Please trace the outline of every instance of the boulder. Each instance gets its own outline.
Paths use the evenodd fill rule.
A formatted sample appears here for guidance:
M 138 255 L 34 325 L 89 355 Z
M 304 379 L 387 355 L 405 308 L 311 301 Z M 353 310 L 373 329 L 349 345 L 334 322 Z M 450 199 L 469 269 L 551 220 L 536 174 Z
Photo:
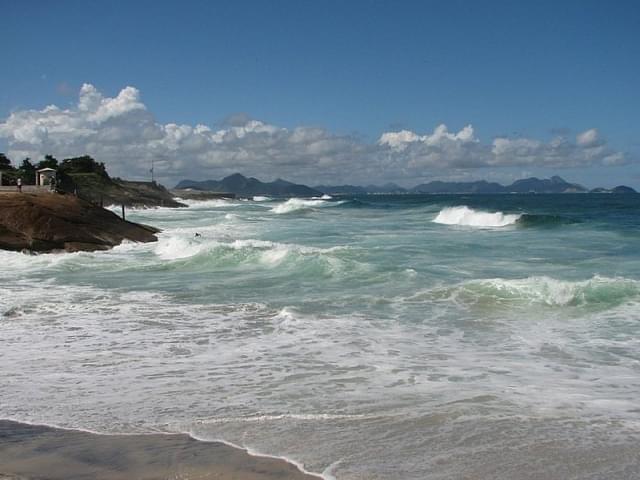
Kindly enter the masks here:
M 138 242 L 152 242 L 158 239 L 155 235 L 159 230 L 151 227 L 123 220 L 113 212 L 100 207 L 71 195 L 64 195 L 52 193 L 33 193 L 1 192 L 0 197 L 0 249 L 19 251 L 48 252 L 61 250 L 68 251 L 83 251 L 106 250 L 127 240 Z

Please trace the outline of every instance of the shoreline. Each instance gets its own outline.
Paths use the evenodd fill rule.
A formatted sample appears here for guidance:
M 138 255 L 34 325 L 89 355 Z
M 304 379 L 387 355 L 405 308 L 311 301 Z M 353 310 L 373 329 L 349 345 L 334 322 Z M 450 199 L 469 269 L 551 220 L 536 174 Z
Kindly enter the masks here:
M 304 471 L 301 465 L 280 457 L 254 454 L 243 448 L 221 441 L 205 441 L 184 433 L 102 434 L 79 429 L 70 429 L 1 419 L 0 427 L 0 480 L 26 480 L 46 478 L 50 480 L 82 480 L 90 478 L 97 480 L 128 480 L 132 478 L 146 480 L 171 478 L 175 479 L 260 480 L 323 480 L 322 476 Z

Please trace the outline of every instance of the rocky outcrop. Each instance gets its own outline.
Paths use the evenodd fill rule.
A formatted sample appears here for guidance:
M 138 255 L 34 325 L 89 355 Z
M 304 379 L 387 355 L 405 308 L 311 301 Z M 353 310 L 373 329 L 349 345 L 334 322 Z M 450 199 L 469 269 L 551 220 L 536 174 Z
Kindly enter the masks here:
M 60 250 L 69 251 L 83 251 L 106 250 L 127 240 L 138 242 L 152 242 L 157 240 L 156 234 L 159 230 L 152 227 L 125 221 L 112 212 L 71 195 L 48 193 L 35 194 L 2 192 L 0 196 L 0 249 L 19 251 L 48 252 Z
M 59 189 L 71 193 L 75 193 L 82 198 L 99 205 L 124 205 L 128 207 L 144 208 L 153 207 L 186 207 L 186 205 L 176 201 L 171 193 L 163 186 L 155 182 L 149 182 L 129 181 L 110 177 L 106 174 L 86 173 L 62 174 Z

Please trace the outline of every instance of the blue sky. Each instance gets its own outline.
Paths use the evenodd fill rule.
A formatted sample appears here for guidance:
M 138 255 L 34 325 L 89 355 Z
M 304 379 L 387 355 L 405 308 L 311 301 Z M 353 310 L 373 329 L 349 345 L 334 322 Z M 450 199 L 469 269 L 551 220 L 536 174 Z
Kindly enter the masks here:
M 414 178 L 490 178 L 505 181 L 529 174 L 548 175 L 555 173 L 590 185 L 626 183 L 640 188 L 640 126 L 640 1 L 515 2 L 511 1 L 385 2 L 377 1 L 135 2 L 17 1 L 0 0 L 4 37 L 0 45 L 3 68 L 0 81 L 0 133 L 0 148 L 16 156 L 43 154 L 45 148 L 62 157 L 88 149 L 120 174 L 143 175 L 150 157 L 157 156 L 160 174 L 169 182 L 182 176 L 215 177 L 237 170 L 256 176 L 278 175 L 308 182 L 390 180 L 411 184 Z M 81 85 L 90 83 L 104 102 L 115 99 L 127 85 L 136 88 L 132 106 L 105 115 L 77 117 Z M 184 130 L 177 141 L 166 125 L 194 127 L 200 123 L 223 136 Z M 380 142 L 382 134 L 404 131 L 415 133 L 400 142 Z M 63 120 L 41 112 L 49 104 L 71 112 Z M 123 133 L 121 155 L 115 156 L 116 122 Z M 589 142 L 579 142 L 577 136 L 594 128 L 598 135 Z M 509 139 L 502 154 L 496 154 L 495 138 Z M 238 131 L 251 118 L 266 126 Z M 473 137 L 456 137 L 468 124 L 473 126 Z M 145 135 L 129 138 L 140 125 L 146 125 Z M 434 134 L 440 124 L 448 126 L 448 136 Z M 153 142 L 149 152 L 140 153 L 146 143 Z M 148 134 L 152 122 L 158 132 Z

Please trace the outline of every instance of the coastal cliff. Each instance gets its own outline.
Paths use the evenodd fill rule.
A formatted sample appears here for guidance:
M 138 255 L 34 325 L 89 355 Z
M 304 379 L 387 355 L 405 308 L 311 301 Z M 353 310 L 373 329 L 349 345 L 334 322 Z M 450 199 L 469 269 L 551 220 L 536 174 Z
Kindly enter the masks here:
M 125 240 L 140 242 L 152 242 L 157 240 L 155 228 L 122 220 L 114 213 L 71 195 L 64 195 L 48 193 L 36 194 L 7 192 L 0 194 L 0 249 L 17 251 L 26 250 L 36 252 L 48 252 L 62 250 L 70 252 L 104 250 L 120 244 Z
M 106 173 L 98 174 L 93 173 L 69 173 L 61 175 L 62 179 L 60 188 L 70 193 L 77 192 L 79 196 L 94 203 L 107 205 L 112 204 L 138 208 L 159 207 L 186 207 L 186 205 L 175 200 L 170 192 L 163 186 L 155 182 L 129 181 L 117 178 L 111 178 Z

